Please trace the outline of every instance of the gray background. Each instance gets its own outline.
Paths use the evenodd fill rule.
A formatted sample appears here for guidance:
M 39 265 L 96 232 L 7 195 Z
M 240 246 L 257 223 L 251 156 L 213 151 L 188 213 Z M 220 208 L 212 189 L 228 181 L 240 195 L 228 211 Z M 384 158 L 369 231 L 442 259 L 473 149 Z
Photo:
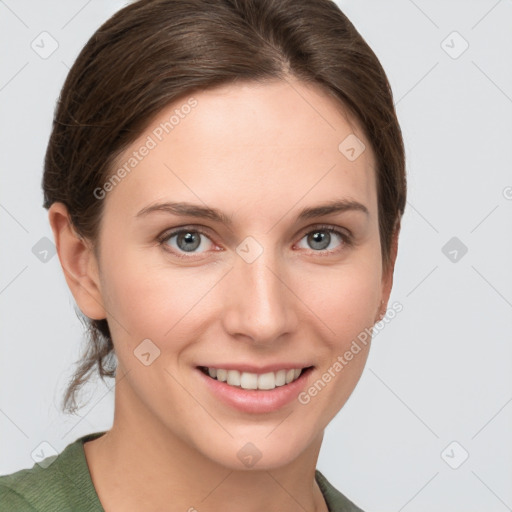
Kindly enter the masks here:
M 364 374 L 350 400 L 327 429 L 318 467 L 330 481 L 367 511 L 512 511 L 512 209 L 512 1 L 349 0 L 337 2 L 379 57 L 388 74 L 393 90 L 407 150 L 409 190 L 391 301 L 399 301 L 405 309 L 376 336 Z M 114 391 L 95 381 L 84 395 L 91 400 L 76 416 L 63 415 L 59 409 L 62 393 L 81 349 L 82 329 L 56 257 L 44 237 L 52 238 L 40 188 L 43 160 L 56 99 L 68 70 L 82 46 L 104 20 L 125 4 L 120 1 L 0 1 L 0 39 L 4 51 L 0 69 L 1 145 L 0 231 L 2 240 L 0 286 L 1 341 L 0 374 L 0 475 L 33 465 L 38 453 L 58 452 L 81 435 L 111 427 Z

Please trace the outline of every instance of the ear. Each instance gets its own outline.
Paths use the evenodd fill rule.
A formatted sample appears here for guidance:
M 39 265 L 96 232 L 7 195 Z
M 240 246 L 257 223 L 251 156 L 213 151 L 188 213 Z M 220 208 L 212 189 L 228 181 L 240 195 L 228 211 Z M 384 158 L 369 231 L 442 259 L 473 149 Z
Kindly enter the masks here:
M 49 220 L 54 236 L 57 251 L 66 281 L 81 312 L 89 318 L 98 320 L 106 318 L 106 314 L 103 304 L 100 285 L 98 263 L 91 243 L 77 234 L 73 226 L 66 206 L 62 203 L 56 202 L 49 208 Z
M 383 270 L 382 279 L 382 289 L 381 302 L 377 319 L 376 317 L 376 322 L 381 320 L 385 316 L 390 295 L 392 290 L 394 269 L 398 250 L 398 241 L 400 230 L 400 220 L 397 220 L 393 233 L 391 243 L 388 267 Z

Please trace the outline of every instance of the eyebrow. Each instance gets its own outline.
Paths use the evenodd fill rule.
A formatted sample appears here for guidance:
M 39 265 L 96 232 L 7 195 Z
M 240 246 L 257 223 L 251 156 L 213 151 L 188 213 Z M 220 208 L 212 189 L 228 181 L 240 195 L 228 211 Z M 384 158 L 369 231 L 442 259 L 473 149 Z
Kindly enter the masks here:
M 184 202 L 166 202 L 153 204 L 146 207 L 139 211 L 136 215 L 137 218 L 144 217 L 154 212 L 164 212 L 179 216 L 186 216 L 200 218 L 206 218 L 232 227 L 233 222 L 232 217 L 227 215 L 219 210 L 211 207 Z M 351 200 L 336 200 L 315 206 L 303 208 L 297 216 L 297 221 L 306 220 L 331 214 L 347 212 L 348 211 L 360 211 L 369 216 L 368 208 L 361 203 Z

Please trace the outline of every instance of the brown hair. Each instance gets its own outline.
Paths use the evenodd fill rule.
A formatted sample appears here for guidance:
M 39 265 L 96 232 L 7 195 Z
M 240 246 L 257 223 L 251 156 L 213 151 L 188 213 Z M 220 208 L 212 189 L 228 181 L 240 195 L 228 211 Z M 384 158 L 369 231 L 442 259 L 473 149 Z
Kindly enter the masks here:
M 339 100 L 344 108 L 360 123 L 376 157 L 379 226 L 384 269 L 389 263 L 392 236 L 404 212 L 406 196 L 405 157 L 401 132 L 394 108 L 392 93 L 386 75 L 375 54 L 336 4 L 330 0 L 139 0 L 122 9 L 99 28 L 82 50 L 67 77 L 57 105 L 46 155 L 43 182 L 45 209 L 57 201 L 66 204 L 76 233 L 94 242 L 98 233 L 103 203 L 94 193 L 111 176 L 116 157 L 137 138 L 156 114 L 169 104 L 193 92 L 240 80 L 265 81 L 292 77 L 320 86 Z M 76 410 L 76 393 L 96 367 L 101 377 L 115 377 L 115 353 L 107 321 L 83 318 L 89 330 L 89 344 L 64 395 L 63 408 L 71 412 Z

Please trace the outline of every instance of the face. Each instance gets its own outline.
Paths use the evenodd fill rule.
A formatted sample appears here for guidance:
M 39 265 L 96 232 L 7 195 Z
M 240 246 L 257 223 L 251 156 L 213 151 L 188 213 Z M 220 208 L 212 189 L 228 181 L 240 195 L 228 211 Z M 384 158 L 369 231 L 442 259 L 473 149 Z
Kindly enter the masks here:
M 105 189 L 104 212 L 100 227 L 98 259 L 100 290 L 119 363 L 116 402 L 120 415 L 133 415 L 208 459 L 226 467 L 241 469 L 240 449 L 250 443 L 263 455 L 259 467 L 272 468 L 286 464 L 318 439 L 354 389 L 366 361 L 369 345 L 358 342 L 359 352 L 352 348 L 352 358 L 345 357 L 360 333 L 374 325 L 383 299 L 386 303 L 389 292 L 382 269 L 378 224 L 375 161 L 369 144 L 355 123 L 346 118 L 337 102 L 317 87 L 277 81 L 264 84 L 240 84 L 219 87 L 184 98 L 158 114 L 138 140 L 118 158 L 116 169 L 125 168 Z M 242 390 L 237 379 L 237 368 L 246 386 L 274 386 L 293 368 L 309 368 L 296 381 L 267 390 Z M 367 148 L 356 158 L 341 142 L 355 135 Z M 227 369 L 230 386 L 206 375 L 199 367 Z

